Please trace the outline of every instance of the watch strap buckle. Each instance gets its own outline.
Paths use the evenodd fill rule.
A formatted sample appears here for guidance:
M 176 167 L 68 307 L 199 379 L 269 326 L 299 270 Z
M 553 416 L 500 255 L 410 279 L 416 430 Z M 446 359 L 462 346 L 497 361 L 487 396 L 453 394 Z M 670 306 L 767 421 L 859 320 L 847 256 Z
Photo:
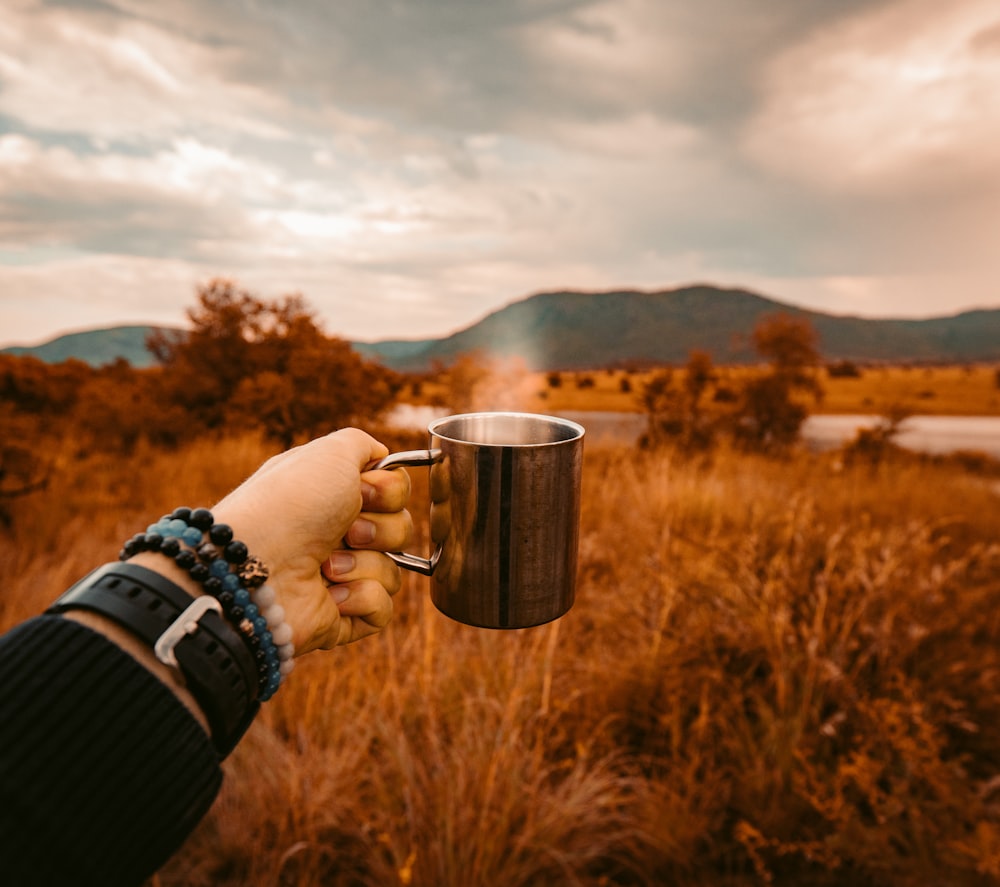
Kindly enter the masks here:
M 176 646 L 187 636 L 194 633 L 198 629 L 200 620 L 209 612 L 222 613 L 222 606 L 213 596 L 205 595 L 194 599 L 167 628 L 154 643 L 154 653 L 159 661 L 176 669 L 180 667 L 175 652 Z

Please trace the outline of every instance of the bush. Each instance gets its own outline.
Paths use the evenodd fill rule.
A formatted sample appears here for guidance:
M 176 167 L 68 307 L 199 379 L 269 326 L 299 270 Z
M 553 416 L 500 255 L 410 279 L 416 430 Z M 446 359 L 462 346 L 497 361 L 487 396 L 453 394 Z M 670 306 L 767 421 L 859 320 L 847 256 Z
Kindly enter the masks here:
M 856 364 L 848 360 L 842 360 L 827 365 L 827 374 L 832 378 L 860 378 L 862 374 Z

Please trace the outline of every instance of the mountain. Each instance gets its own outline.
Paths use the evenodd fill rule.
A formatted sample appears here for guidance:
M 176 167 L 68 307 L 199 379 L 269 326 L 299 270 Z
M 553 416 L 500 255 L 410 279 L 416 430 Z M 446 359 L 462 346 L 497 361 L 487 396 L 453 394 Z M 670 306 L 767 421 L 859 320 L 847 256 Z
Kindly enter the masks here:
M 153 332 L 163 328 L 152 326 L 131 325 L 66 334 L 37 346 L 14 346 L 2 349 L 0 353 L 19 354 L 29 354 L 49 363 L 57 363 L 73 358 L 98 367 L 122 358 L 136 367 L 145 367 L 154 364 L 154 357 L 146 348 L 146 338 Z
M 425 370 L 434 360 L 448 364 L 461 354 L 478 351 L 500 357 L 520 355 L 533 369 L 585 369 L 633 363 L 682 363 L 693 348 L 708 351 L 716 364 L 748 363 L 759 360 L 749 341 L 753 328 L 762 317 L 779 312 L 809 319 L 819 335 L 821 353 L 828 360 L 907 362 L 912 361 L 964 362 L 1000 359 L 1000 309 L 972 311 L 952 316 L 924 320 L 876 319 L 833 315 L 804 310 L 744 290 L 698 285 L 656 292 L 622 291 L 597 293 L 557 292 L 539 294 L 496 311 L 470 327 L 438 340 L 355 343 L 356 350 L 400 370 Z
M 537 294 L 497 310 L 471 326 L 441 339 L 352 343 L 359 353 L 402 371 L 428 370 L 436 360 L 447 365 L 464 353 L 476 352 L 501 357 L 519 356 L 535 369 L 590 369 L 616 365 L 684 363 L 693 349 L 708 351 L 716 364 L 750 363 L 759 360 L 749 342 L 752 329 L 762 317 L 780 312 L 808 319 L 819 335 L 821 352 L 826 360 L 957 363 L 1000 360 L 1000 309 L 979 310 L 924 320 L 859 318 L 808 311 L 743 290 L 699 285 L 655 292 L 623 291 L 588 293 L 563 291 Z M 74 357 L 99 366 L 122 356 L 137 367 L 152 364 L 152 357 L 145 348 L 145 339 L 154 327 L 130 326 L 72 334 L 32 348 L 7 348 L 8 353 L 30 353 L 52 363 Z

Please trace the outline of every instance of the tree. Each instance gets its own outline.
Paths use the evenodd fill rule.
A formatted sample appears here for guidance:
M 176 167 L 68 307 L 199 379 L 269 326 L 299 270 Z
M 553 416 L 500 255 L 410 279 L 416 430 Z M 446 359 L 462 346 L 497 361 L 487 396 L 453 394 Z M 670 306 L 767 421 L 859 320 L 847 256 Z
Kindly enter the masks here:
M 326 338 L 316 331 L 301 330 L 287 338 L 291 348 L 283 361 L 275 364 L 278 369 L 266 369 L 244 379 L 226 405 L 225 417 L 229 426 L 243 425 L 249 415 L 271 437 L 287 448 L 299 437 L 312 437 L 346 425 L 370 425 L 392 400 L 400 384 L 397 377 L 380 366 L 366 362 L 345 341 Z
M 274 347 L 267 344 L 268 334 L 273 330 L 280 336 L 281 320 L 286 323 L 297 307 L 301 310 L 301 300 L 266 303 L 224 279 L 215 279 L 197 290 L 198 305 L 186 312 L 191 326 L 190 331 L 172 332 L 156 331 L 147 339 L 147 346 L 168 373 L 170 386 L 169 399 L 185 409 L 191 422 L 199 427 L 212 429 L 221 427 L 226 405 L 244 379 L 252 378 L 272 364 Z
M 478 352 L 462 353 L 448 368 L 442 371 L 447 380 L 447 401 L 451 409 L 458 413 L 468 412 L 481 407 L 481 391 L 491 377 L 491 372 L 483 355 Z
M 647 417 L 647 431 L 642 441 L 643 445 L 652 445 L 669 438 L 675 440 L 685 450 L 702 450 L 711 446 L 715 436 L 717 419 L 704 408 L 704 395 L 710 385 L 717 379 L 710 355 L 705 351 L 693 350 L 684 369 L 683 380 L 679 386 L 674 386 L 674 369 L 667 367 L 650 377 L 643 389 L 642 401 Z
M 216 279 L 198 290 L 198 306 L 189 311 L 190 333 L 154 333 L 147 344 L 162 365 L 166 401 L 183 408 L 192 426 L 199 429 L 259 429 L 288 447 L 298 438 L 311 437 L 350 423 L 371 424 L 391 402 L 401 382 L 397 375 L 378 364 L 365 361 L 343 340 L 325 334 L 299 294 L 271 301 L 262 300 L 225 279 Z
M 681 434 L 680 407 L 681 396 L 679 391 L 674 385 L 674 367 L 667 366 L 653 373 L 644 384 L 639 398 L 647 420 L 647 430 L 639 441 L 642 447 L 655 447 L 671 439 L 675 439 Z
M 896 456 L 902 452 L 902 448 L 897 444 L 897 438 L 903 430 L 903 425 L 912 414 L 911 409 L 902 403 L 890 403 L 883 411 L 874 426 L 867 428 L 863 427 L 858 429 L 854 439 L 845 445 L 842 452 L 846 463 L 863 462 L 874 468 L 892 456 Z
M 755 327 L 752 338 L 755 347 L 759 354 L 769 360 L 775 374 L 787 375 L 797 378 L 805 378 L 807 370 L 819 364 L 818 335 L 808 319 L 783 313 L 763 317 Z
M 174 446 L 191 434 L 190 419 L 182 408 L 172 402 L 169 392 L 171 387 L 164 372 L 158 367 L 137 370 L 123 359 L 95 371 L 80 389 L 71 419 L 86 446 L 97 446 L 106 451 L 128 452 L 143 438 L 159 446 Z
M 438 372 L 445 382 L 447 393 L 444 399 L 450 409 L 457 413 L 486 410 L 522 410 L 535 396 L 534 381 L 523 358 L 516 356 L 505 358 L 491 358 L 478 350 L 461 354 L 447 369 L 440 368 Z
M 90 366 L 73 358 L 58 364 L 48 364 L 31 355 L 0 355 L 0 437 L 0 523 L 9 523 L 13 500 L 45 487 L 60 459 L 63 445 L 77 446 L 79 442 L 72 420 L 81 392 L 95 372 Z
M 82 361 L 72 358 L 57 364 L 49 364 L 31 355 L 0 355 L 0 400 L 15 411 L 59 421 L 72 409 L 77 400 L 81 388 L 94 375 L 95 370 Z
M 6 433 L 0 440 L 0 525 L 11 526 L 13 512 L 13 500 L 44 488 L 48 485 L 53 469 L 53 458 L 46 455 L 39 438 L 37 416 L 13 415 L 7 404 L 0 404 L 0 418 Z
M 828 375 L 832 378 L 860 378 L 862 374 L 858 366 L 852 361 L 844 359 L 830 364 L 826 367 Z
M 802 424 L 808 416 L 808 409 L 791 398 L 792 391 L 787 379 L 780 375 L 772 373 L 747 381 L 742 392 L 741 405 L 736 415 L 734 435 L 739 442 L 752 449 L 767 452 L 784 450 L 798 439 Z
M 700 350 L 692 350 L 685 368 L 684 387 L 685 395 L 684 410 L 684 446 L 688 449 L 704 449 L 710 447 L 715 437 L 715 419 L 704 409 L 703 400 L 708 387 L 715 382 L 716 376 L 711 357 L 707 352 Z
M 817 333 L 807 319 L 780 313 L 761 319 L 753 331 L 753 342 L 758 352 L 770 361 L 769 371 L 764 375 L 749 380 L 743 388 L 740 403 L 733 417 L 733 432 L 736 439 L 745 445 L 761 451 L 781 451 L 799 439 L 802 424 L 809 414 L 802 400 L 803 395 L 811 395 L 818 400 L 823 392 L 816 378 L 815 369 L 820 363 Z

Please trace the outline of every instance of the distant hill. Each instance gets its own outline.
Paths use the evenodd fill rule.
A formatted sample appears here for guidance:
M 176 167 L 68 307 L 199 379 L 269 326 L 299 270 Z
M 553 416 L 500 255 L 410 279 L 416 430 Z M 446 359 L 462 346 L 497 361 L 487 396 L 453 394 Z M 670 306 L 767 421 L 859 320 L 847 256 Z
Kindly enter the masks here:
M 965 362 L 1000 359 L 1000 309 L 972 311 L 953 316 L 922 320 L 876 319 L 839 316 L 804 310 L 742 290 L 701 285 L 656 292 L 623 291 L 598 293 L 556 292 L 539 294 L 496 311 L 474 325 L 442 339 L 419 341 L 391 341 L 354 345 L 360 352 L 401 370 L 423 370 L 436 360 L 448 364 L 461 354 L 475 351 L 500 356 L 520 355 L 534 369 L 585 369 L 632 363 L 682 363 L 693 348 L 708 351 L 718 365 L 758 361 L 748 338 L 761 317 L 779 312 L 807 318 L 819 333 L 821 353 L 828 360 L 904 362 L 917 361 Z
M 153 326 L 131 325 L 67 334 L 36 346 L 15 346 L 2 349 L 0 353 L 29 354 L 49 363 L 57 363 L 73 358 L 97 366 L 108 365 L 121 357 L 137 368 L 149 366 L 155 362 L 153 356 L 146 348 L 146 338 L 154 331 L 167 328 Z
M 862 362 L 947 362 L 1000 361 L 1000 309 L 970 311 L 951 316 L 920 320 L 859 318 L 808 311 L 743 290 L 699 285 L 655 292 L 623 291 L 595 293 L 555 292 L 534 295 L 496 311 L 469 327 L 444 338 L 353 343 L 359 353 L 402 371 L 428 370 L 436 360 L 447 365 L 464 353 L 474 352 L 501 357 L 520 356 L 534 369 L 588 369 L 627 364 L 676 364 L 686 361 L 692 348 L 708 351 L 716 364 L 754 363 L 758 358 L 748 339 L 760 318 L 779 312 L 807 318 L 819 333 L 821 352 L 827 361 L 847 359 Z M 154 327 L 130 326 L 72 334 L 35 347 L 7 348 L 6 352 L 31 354 L 54 363 L 72 357 L 100 366 L 121 356 L 138 368 L 153 363 L 144 341 Z

